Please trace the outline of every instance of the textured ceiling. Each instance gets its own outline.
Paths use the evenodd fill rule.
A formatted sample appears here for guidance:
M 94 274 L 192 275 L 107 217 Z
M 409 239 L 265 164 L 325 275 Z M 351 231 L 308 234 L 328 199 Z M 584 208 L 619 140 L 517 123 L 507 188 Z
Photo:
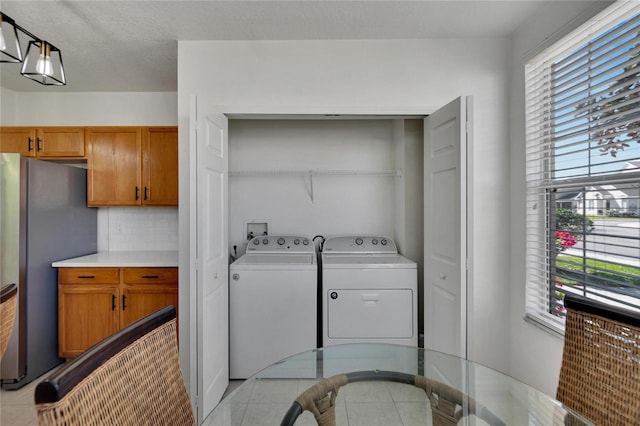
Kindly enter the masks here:
M 36 36 L 49 41 L 61 50 L 68 82 L 66 87 L 44 87 L 19 75 L 19 65 L 3 63 L 0 67 L 0 85 L 16 91 L 177 91 L 177 40 L 321 40 L 344 39 L 405 39 L 509 36 L 531 13 L 554 2 L 541 0 L 499 1 L 314 1 L 79 1 L 59 1 L 1 0 L 0 10 Z

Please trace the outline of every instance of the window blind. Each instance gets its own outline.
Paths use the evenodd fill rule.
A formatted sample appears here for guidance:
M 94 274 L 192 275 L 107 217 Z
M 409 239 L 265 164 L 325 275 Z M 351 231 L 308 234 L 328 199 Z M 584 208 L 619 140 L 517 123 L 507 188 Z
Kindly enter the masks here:
M 526 315 L 560 332 L 564 326 L 563 294 L 573 292 L 635 309 L 640 307 L 640 8 L 636 2 L 617 2 L 602 13 L 540 54 L 525 66 L 526 112 Z

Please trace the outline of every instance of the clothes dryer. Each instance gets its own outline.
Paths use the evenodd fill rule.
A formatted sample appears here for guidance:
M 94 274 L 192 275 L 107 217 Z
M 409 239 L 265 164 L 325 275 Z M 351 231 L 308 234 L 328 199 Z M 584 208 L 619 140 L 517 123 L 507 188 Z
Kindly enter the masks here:
M 360 236 L 329 237 L 323 244 L 322 257 L 322 329 L 324 346 L 346 343 L 376 342 L 417 346 L 417 272 L 416 263 L 398 253 L 396 245 L 392 239 L 384 237 Z
M 260 236 L 249 241 L 246 253 L 230 265 L 229 313 L 230 317 L 230 379 L 243 379 L 251 376 L 268 366 L 286 357 L 315 348 L 317 343 L 317 265 L 315 247 L 310 238 L 297 236 Z M 315 356 L 301 361 L 296 370 L 279 371 L 280 377 L 316 377 Z

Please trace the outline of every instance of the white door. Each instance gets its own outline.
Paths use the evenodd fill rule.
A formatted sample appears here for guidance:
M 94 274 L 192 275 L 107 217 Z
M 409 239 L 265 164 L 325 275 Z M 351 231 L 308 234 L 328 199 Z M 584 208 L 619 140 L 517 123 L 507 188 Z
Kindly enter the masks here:
M 197 388 L 198 396 L 197 413 L 198 423 L 202 422 L 218 403 L 229 383 L 228 356 L 229 350 L 228 293 L 228 119 L 223 115 L 212 111 L 210 103 L 204 102 L 202 98 L 197 98 L 194 106 L 196 120 L 190 124 L 196 129 L 196 210 L 195 215 L 196 229 L 191 238 L 196 238 L 196 259 L 192 264 L 196 265 L 197 298 L 196 303 L 197 317 Z
M 466 175 L 467 129 L 467 98 L 458 98 L 424 119 L 424 180 L 425 202 L 424 235 L 425 239 L 424 284 L 424 330 L 425 348 L 432 349 L 466 358 L 466 305 L 467 285 L 466 262 L 467 258 Z

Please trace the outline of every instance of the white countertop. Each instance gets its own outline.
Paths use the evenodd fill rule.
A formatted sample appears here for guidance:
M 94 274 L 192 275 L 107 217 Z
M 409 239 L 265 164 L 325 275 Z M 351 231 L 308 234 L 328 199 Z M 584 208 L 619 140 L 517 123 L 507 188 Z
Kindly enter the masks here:
M 52 263 L 53 267 L 178 267 L 178 251 L 112 251 L 110 252 L 99 252 L 94 254 L 58 261 Z

